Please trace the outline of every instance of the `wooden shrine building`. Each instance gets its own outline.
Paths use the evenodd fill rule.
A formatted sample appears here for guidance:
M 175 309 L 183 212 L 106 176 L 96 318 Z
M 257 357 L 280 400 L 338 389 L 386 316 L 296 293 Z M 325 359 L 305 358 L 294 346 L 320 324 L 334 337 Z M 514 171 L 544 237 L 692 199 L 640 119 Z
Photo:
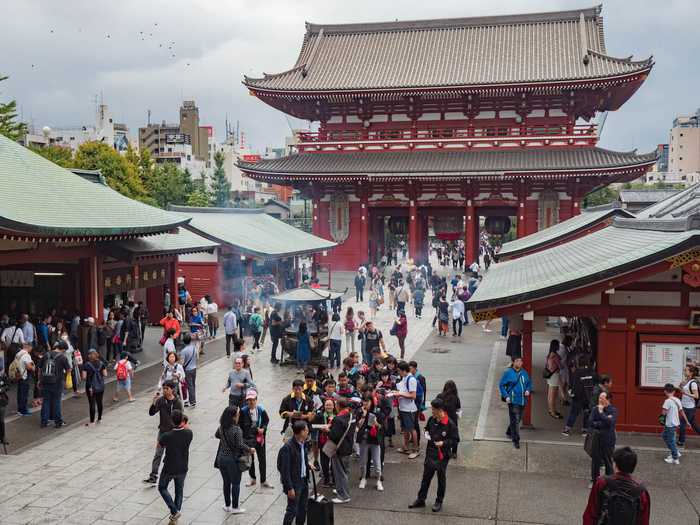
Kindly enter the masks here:
M 577 217 L 517 241 L 523 244 L 531 239 L 533 248 L 529 253 L 492 265 L 468 303 L 476 321 L 506 316 L 520 318 L 515 324 L 522 327 L 522 350 L 526 369 L 534 375 L 541 374 L 544 359 L 532 360 L 532 332 L 544 329 L 546 318 L 552 316 L 585 319 L 587 346 L 595 361 L 598 373 L 611 375 L 613 382 L 613 401 L 618 410 L 617 429 L 622 430 L 652 432 L 661 431 L 657 419 L 663 397 L 662 387 L 666 383 L 679 384 L 687 359 L 700 362 L 700 185 L 696 185 L 653 205 L 633 216 L 623 214 L 615 216 L 611 223 L 578 236 L 563 238 L 560 230 L 569 223 L 576 226 Z M 541 236 L 552 229 L 545 243 Z M 533 410 L 546 409 L 543 404 Z
M 327 259 L 335 269 L 354 269 L 369 259 L 376 260 L 385 248 L 385 231 L 406 234 L 410 256 L 419 261 L 427 256 L 429 229 L 442 238 L 464 238 L 468 262 L 478 255 L 479 217 L 498 217 L 492 223 L 504 231 L 514 217 L 519 238 L 579 214 L 581 201 L 587 192 L 604 185 L 636 179 L 656 161 L 656 154 L 611 151 L 597 147 L 597 128 L 590 121 L 597 113 L 618 110 L 644 82 L 653 65 L 652 58 L 636 61 L 607 54 L 600 7 L 588 9 L 534 14 L 396 22 L 326 25 L 308 24 L 299 55 L 291 70 L 243 80 L 251 94 L 280 111 L 312 123 L 312 130 L 296 134 L 296 155 L 238 165 L 249 176 L 257 180 L 293 186 L 313 202 L 313 233 L 339 243 Z

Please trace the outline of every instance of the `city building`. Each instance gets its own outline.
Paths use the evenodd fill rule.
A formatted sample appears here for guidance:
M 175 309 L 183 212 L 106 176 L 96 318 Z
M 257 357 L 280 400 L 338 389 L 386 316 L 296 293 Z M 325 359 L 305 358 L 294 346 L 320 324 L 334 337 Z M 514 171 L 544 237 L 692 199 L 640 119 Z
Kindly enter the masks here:
M 617 430 L 659 433 L 658 413 L 665 383 L 680 384 L 687 359 L 700 361 L 700 214 L 700 186 L 694 186 L 654 204 L 634 216 L 619 214 L 605 227 L 565 239 L 560 232 L 580 228 L 578 222 L 586 213 L 549 228 L 553 233 L 544 241 L 541 231 L 502 247 L 512 253 L 515 246 L 525 255 L 492 266 L 468 303 L 476 321 L 508 317 L 521 334 L 523 358 L 535 384 L 535 396 L 544 395 L 541 381 L 545 347 L 533 361 L 533 332 L 544 332 L 548 317 L 565 317 L 571 321 L 570 327 L 577 346 L 592 357 L 598 373 L 611 376 L 613 402 L 617 410 Z M 546 413 L 546 401 L 541 397 L 535 397 L 527 408 L 524 420 L 539 429 L 551 428 L 552 420 Z
M 163 121 L 159 124 L 148 123 L 147 126 L 139 128 L 139 149 L 148 150 L 155 162 L 174 162 L 181 163 L 177 159 L 184 157 L 189 161 L 193 159 L 207 163 L 209 159 L 209 143 L 213 134 L 213 129 L 209 126 L 201 126 L 199 119 L 199 110 L 194 101 L 184 101 L 179 112 L 180 119 L 178 124 L 170 124 Z M 188 160 L 187 155 L 191 156 Z
M 672 128 L 670 132 L 669 154 L 668 171 L 681 173 L 700 172 L 700 108 L 693 115 L 687 116 L 679 116 L 674 119 Z
M 55 127 L 45 126 L 39 130 L 31 125 L 22 142 L 25 146 L 42 147 L 49 145 L 70 148 L 74 153 L 84 142 L 95 141 L 105 143 L 111 146 L 119 152 L 125 152 L 130 144 L 129 130 L 126 124 L 114 122 L 113 117 L 106 104 L 98 104 L 96 111 L 95 124 L 73 127 L 65 127 L 59 126 Z
M 668 171 L 662 172 L 653 170 L 646 173 L 641 179 L 644 184 L 651 185 L 660 183 L 688 187 L 696 184 L 700 182 L 700 172 L 678 172 Z
M 657 147 L 657 154 L 658 158 L 656 163 L 652 171 L 663 172 L 668 171 L 669 165 L 669 144 L 659 144 Z
M 480 217 L 487 217 L 491 233 L 507 231 L 514 220 L 519 238 L 579 214 L 581 200 L 591 190 L 615 182 L 627 182 L 638 178 L 658 160 L 655 151 L 644 154 L 599 149 L 596 125 L 588 122 L 598 113 L 618 110 L 644 82 L 654 65 L 651 58 L 638 61 L 611 56 L 606 50 L 601 8 L 533 14 L 395 22 L 326 25 L 308 24 L 297 62 L 286 71 L 257 78 L 245 77 L 244 85 L 263 102 L 287 114 L 313 123 L 313 130 L 296 134 L 296 154 L 252 163 L 239 161 L 241 170 L 256 181 L 291 185 L 313 202 L 313 233 L 339 243 L 325 260 L 336 269 L 352 270 L 385 252 L 387 241 L 401 236 L 407 242 L 409 256 L 420 261 L 428 256 L 429 231 L 463 237 L 470 262 L 478 256 Z

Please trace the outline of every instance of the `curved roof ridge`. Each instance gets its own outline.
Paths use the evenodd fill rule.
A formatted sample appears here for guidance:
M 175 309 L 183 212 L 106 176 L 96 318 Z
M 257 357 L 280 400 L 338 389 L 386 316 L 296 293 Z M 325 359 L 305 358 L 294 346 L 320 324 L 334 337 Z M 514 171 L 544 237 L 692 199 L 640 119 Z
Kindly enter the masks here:
M 326 34 L 341 34 L 368 33 L 409 30 L 423 30 L 444 29 L 477 26 L 512 25 L 531 23 L 543 23 L 559 21 L 577 21 L 582 13 L 587 19 L 596 19 L 600 16 L 602 4 L 593 7 L 580 9 L 519 14 L 491 15 L 467 17 L 428 19 L 419 19 L 400 21 L 347 23 L 341 24 L 317 24 L 306 22 L 307 34 L 317 34 L 321 29 Z
M 645 59 L 633 60 L 633 55 L 624 58 L 616 57 L 588 48 L 588 54 L 611 62 L 629 65 L 636 65 L 644 67 L 651 66 L 654 64 L 652 55 Z

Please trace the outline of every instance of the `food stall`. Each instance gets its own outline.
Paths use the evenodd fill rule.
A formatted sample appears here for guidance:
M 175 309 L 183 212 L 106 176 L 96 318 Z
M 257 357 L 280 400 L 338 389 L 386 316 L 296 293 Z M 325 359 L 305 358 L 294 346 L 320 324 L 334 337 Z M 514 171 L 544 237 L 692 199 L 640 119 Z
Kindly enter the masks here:
M 340 312 L 342 292 L 305 287 L 301 287 L 285 291 L 270 298 L 273 304 L 279 303 L 282 307 L 279 313 L 283 320 L 283 330 L 281 343 L 282 351 L 282 362 L 296 361 L 297 339 L 299 325 L 302 321 L 306 322 L 309 335 L 311 351 L 311 364 L 315 365 L 324 361 L 323 352 L 328 344 L 328 321 L 334 312 Z

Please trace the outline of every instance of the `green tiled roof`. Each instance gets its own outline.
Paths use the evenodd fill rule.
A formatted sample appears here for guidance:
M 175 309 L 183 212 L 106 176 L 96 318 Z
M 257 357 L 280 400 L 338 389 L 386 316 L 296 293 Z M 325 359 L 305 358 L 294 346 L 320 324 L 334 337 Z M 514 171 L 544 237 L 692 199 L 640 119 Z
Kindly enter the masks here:
M 261 209 L 201 208 L 170 206 L 171 210 L 185 213 L 193 218 L 187 228 L 214 241 L 237 248 L 243 253 L 258 256 L 280 257 L 321 251 L 335 247 L 335 243 L 307 233 L 267 214 Z
M 622 227 L 614 225 L 551 248 L 515 259 L 492 265 L 482 282 L 468 302 L 470 309 L 481 310 L 517 304 L 603 281 L 648 265 L 674 254 L 684 251 L 699 242 L 700 230 L 669 231 L 661 227 L 654 229 L 641 229 L 642 223 L 648 221 L 639 221 L 640 229 L 635 229 L 635 219 L 622 219 L 628 226 Z
M 638 212 L 636 216 L 643 219 L 654 219 L 679 217 L 700 211 L 700 183 L 695 185 L 666 197 L 666 198 Z
M 614 216 L 624 216 L 631 217 L 632 214 L 621 209 L 617 208 L 609 208 L 604 210 L 584 211 L 578 215 L 547 228 L 526 236 L 504 244 L 499 252 L 499 257 L 508 257 L 552 243 L 565 238 Z
M 0 135 L 0 228 L 26 234 L 57 237 L 74 236 L 112 236 L 139 235 L 166 232 L 188 222 L 188 217 L 159 209 L 130 199 L 102 184 L 89 181 L 53 163 L 12 140 Z
M 184 228 L 179 228 L 177 233 L 168 233 L 145 237 L 125 240 L 115 243 L 116 247 L 135 256 L 148 256 L 174 254 L 182 254 L 206 251 L 210 251 L 219 246 L 219 243 L 210 240 Z

